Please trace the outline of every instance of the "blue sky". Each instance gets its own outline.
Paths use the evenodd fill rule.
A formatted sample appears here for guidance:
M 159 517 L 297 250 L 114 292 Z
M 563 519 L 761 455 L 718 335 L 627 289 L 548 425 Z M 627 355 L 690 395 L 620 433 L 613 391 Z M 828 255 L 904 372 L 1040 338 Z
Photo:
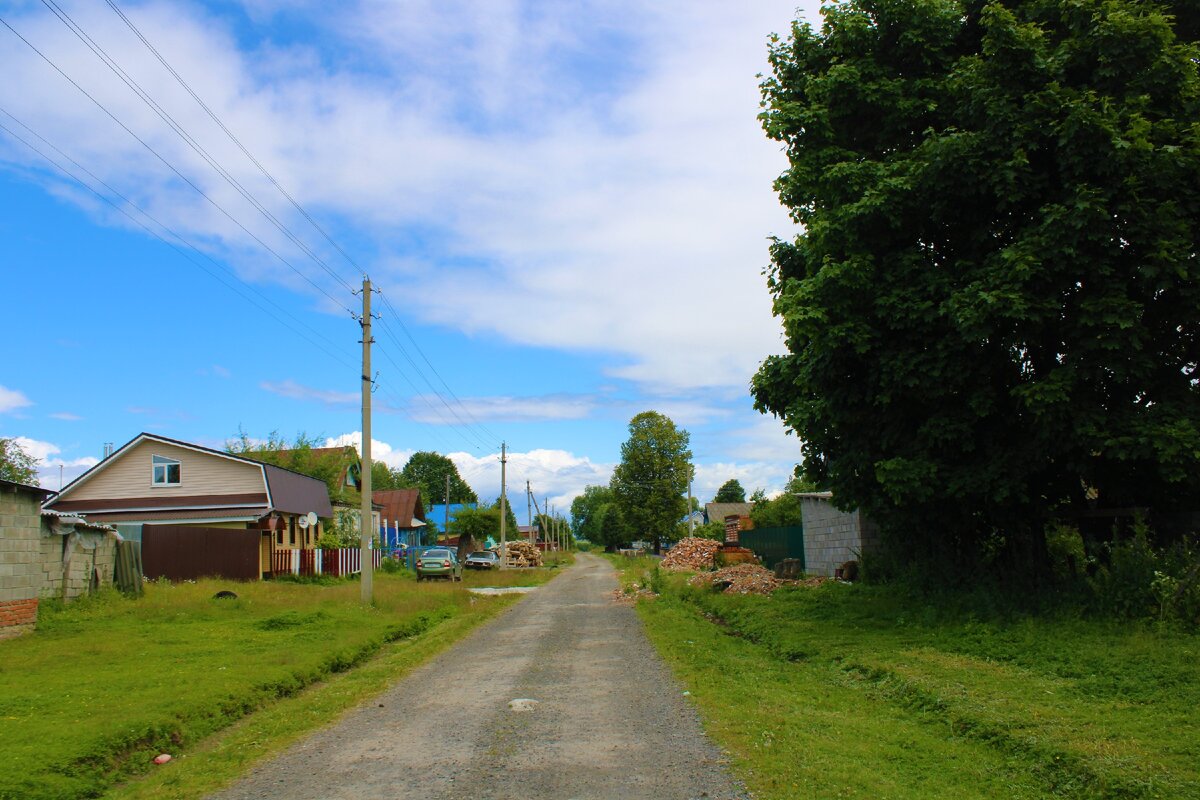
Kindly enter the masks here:
M 254 437 L 303 431 L 335 441 L 360 441 L 357 299 L 349 291 L 367 272 L 388 301 L 376 300 L 374 454 L 399 467 L 415 449 L 449 454 L 480 496 L 499 494 L 499 442 L 509 443 L 509 485 L 532 487 L 562 510 L 585 485 L 607 482 L 634 413 L 659 409 L 690 432 L 702 501 L 729 477 L 772 491 L 782 488 L 799 455 L 798 443 L 776 421 L 754 413 L 746 386 L 760 360 L 783 347 L 762 277 L 769 237 L 795 233 L 770 186 L 787 161 L 759 129 L 757 74 L 766 70 L 766 36 L 786 30 L 795 14 L 816 20 L 815 3 L 769 2 L 426 2 L 290 3 L 251 0 L 245 3 L 118 2 L 119 8 L 270 175 L 261 172 L 110 8 L 102 3 L 59 3 L 66 17 L 192 140 L 190 145 L 41 2 L 0 3 L 0 17 L 94 98 L 94 103 L 10 31 L 0 25 L 0 126 L 0 199 L 0 263 L 9 346 L 0 373 L 0 436 L 14 436 L 43 461 L 42 483 L 52 489 L 95 463 L 105 441 L 119 445 L 143 430 L 218 447 L 241 430 Z M 107 203 L 20 142 L 18 135 L 94 187 Z

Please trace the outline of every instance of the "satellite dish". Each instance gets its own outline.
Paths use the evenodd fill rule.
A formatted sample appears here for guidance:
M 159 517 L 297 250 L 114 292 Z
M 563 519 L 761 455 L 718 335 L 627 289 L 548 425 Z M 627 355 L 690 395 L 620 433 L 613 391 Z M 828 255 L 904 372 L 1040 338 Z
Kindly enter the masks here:
M 308 528 L 310 524 L 307 516 L 300 516 L 297 520 L 297 524 L 300 529 L 303 530 Z
M 318 522 L 318 518 L 315 512 L 310 512 L 306 515 L 306 519 L 309 527 L 315 527 Z

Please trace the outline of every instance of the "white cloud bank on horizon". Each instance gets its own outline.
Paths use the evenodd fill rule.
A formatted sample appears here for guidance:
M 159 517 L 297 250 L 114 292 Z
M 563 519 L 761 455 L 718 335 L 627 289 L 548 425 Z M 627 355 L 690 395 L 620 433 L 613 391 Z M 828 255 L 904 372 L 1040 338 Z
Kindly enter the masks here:
M 267 40 L 259 49 L 242 52 L 226 18 L 191 5 L 153 1 L 125 11 L 280 182 L 321 220 L 355 220 L 356 233 L 388 243 L 418 235 L 432 245 L 369 267 L 380 285 L 423 300 L 408 307 L 430 321 L 470 333 L 498 335 L 523 344 L 612 355 L 609 373 L 664 392 L 707 386 L 742 388 L 761 358 L 782 347 L 760 270 L 768 261 L 766 236 L 793 230 L 770 185 L 787 163 L 759 129 L 756 73 L 766 69 L 766 36 L 787 29 L 796 3 L 612 3 L 557 7 L 552 17 L 535 4 L 493 3 L 481 14 L 474 3 L 359 3 L 355 8 L 304 7 L 336 39 L 322 43 L 362 63 L 323 57 L 318 47 Z M 245 277 L 310 291 L 298 277 L 253 246 L 248 236 L 187 187 L 8 32 L 1 105 L 163 220 L 231 260 Z M 87 51 L 57 19 L 35 7 L 10 19 L 22 33 L 258 236 L 305 265 L 301 256 Z M 149 93 L 243 183 L 315 248 L 318 238 L 105 7 L 69 2 L 68 11 Z M 71 185 L 42 172 L 47 189 L 115 225 L 127 225 Z M 42 166 L 18 144 L 0 140 L 0 160 L 26 175 Z M 515 324 L 497 308 L 513 308 L 538 324 Z M 273 6 L 252 7 L 269 27 Z M 591 70 L 580 70 L 572 60 L 595 58 Z M 304 270 L 321 282 L 321 272 L 309 263 Z

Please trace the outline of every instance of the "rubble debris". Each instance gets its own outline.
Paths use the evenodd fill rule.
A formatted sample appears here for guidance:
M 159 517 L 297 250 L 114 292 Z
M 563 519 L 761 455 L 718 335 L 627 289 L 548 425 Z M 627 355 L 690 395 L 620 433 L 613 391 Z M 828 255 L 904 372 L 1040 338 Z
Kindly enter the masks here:
M 717 562 L 725 566 L 744 563 L 759 564 L 759 557 L 750 549 L 738 546 L 724 545 L 721 548 L 716 557 Z
M 672 571 L 696 571 L 713 569 L 715 557 L 720 548 L 720 543 L 714 540 L 696 537 L 685 537 L 671 547 L 667 554 L 662 560 L 660 565 L 662 569 Z
M 715 572 L 699 574 L 689 579 L 689 584 L 696 586 L 711 585 L 722 589 L 725 593 L 736 594 L 754 594 L 769 595 L 782 584 L 770 571 L 760 565 L 743 563 L 725 567 Z
M 510 567 L 542 567 L 542 558 L 541 551 L 535 546 L 526 541 L 520 540 L 508 541 L 505 546 L 498 553 L 501 559 L 505 560 L 506 565 Z

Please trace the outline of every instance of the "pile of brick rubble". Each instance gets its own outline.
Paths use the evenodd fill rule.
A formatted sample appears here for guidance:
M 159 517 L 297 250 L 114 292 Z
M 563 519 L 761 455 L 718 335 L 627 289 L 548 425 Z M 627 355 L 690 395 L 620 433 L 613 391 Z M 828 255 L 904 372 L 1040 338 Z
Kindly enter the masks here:
M 737 594 L 755 594 L 768 595 L 775 591 L 783 582 L 775 578 L 771 571 L 760 565 L 744 563 L 726 567 L 714 572 L 702 573 L 689 579 L 689 584 L 696 586 L 711 585 L 723 589 L 724 593 Z
M 714 540 L 696 537 L 685 537 L 671 547 L 667 554 L 662 560 L 660 565 L 662 569 L 672 571 L 696 571 L 713 569 L 715 556 L 720 548 L 720 543 Z

